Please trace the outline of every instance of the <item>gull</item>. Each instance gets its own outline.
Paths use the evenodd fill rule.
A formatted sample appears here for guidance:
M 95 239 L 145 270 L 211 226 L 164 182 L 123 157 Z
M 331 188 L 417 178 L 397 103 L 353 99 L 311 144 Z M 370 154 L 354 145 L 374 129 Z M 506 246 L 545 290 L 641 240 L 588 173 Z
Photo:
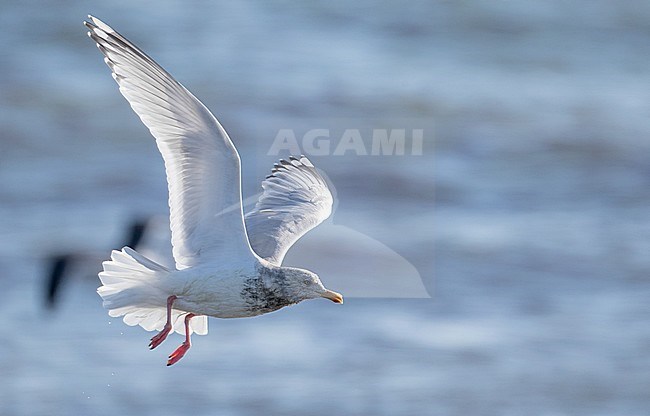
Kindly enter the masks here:
M 172 331 L 185 335 L 185 341 L 168 357 L 167 366 L 177 363 L 191 347 L 191 333 L 207 334 L 207 317 L 238 318 L 258 316 L 309 299 L 322 297 L 343 304 L 342 294 L 324 288 L 318 275 L 308 270 L 282 266 L 285 254 L 300 237 L 329 217 L 332 211 L 333 197 L 325 180 L 306 156 L 281 159 L 262 183 L 262 193 L 253 210 L 244 217 L 242 207 L 240 157 L 233 143 L 220 123 L 200 101 L 143 51 L 99 19 L 88 15 L 90 21 L 84 21 L 88 34 L 103 55 L 122 94 L 154 137 L 164 160 L 169 194 L 171 238 L 175 268 L 168 268 L 149 259 L 127 246 L 111 253 L 111 259 L 103 263 L 103 271 L 98 274 L 102 284 L 97 290 L 112 317 L 122 316 L 127 325 L 139 325 L 149 331 L 159 331 L 148 345 L 152 349 L 160 345 Z

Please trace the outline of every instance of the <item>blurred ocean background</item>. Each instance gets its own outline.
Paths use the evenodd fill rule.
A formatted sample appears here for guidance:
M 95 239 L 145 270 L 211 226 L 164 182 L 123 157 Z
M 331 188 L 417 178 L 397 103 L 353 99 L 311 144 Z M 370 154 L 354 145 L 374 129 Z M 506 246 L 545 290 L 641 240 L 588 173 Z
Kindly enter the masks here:
M 0 6 L 0 415 L 259 415 L 647 415 L 650 402 L 650 4 L 645 1 L 426 1 L 180 2 L 160 1 L 65 2 L 1 1 Z M 193 337 L 194 347 L 177 366 L 165 368 L 166 357 L 182 340 L 177 334 L 152 353 L 146 347 L 151 334 L 108 317 L 95 293 L 100 262 L 65 285 L 59 308 L 51 313 L 42 304 L 48 255 L 73 250 L 107 253 L 118 245 L 126 223 L 135 216 L 167 215 L 167 193 L 162 162 L 151 137 L 123 99 L 81 23 L 88 12 L 98 16 L 144 49 L 204 102 L 221 120 L 242 154 L 244 195 L 254 195 L 277 156 L 266 154 L 279 130 L 403 128 L 425 131 L 422 156 L 315 156 L 311 159 L 328 174 L 337 191 L 338 206 L 333 221 L 386 246 L 416 268 L 431 299 L 376 298 L 350 297 L 343 306 L 315 300 L 250 320 L 210 320 L 210 335 Z M 349 261 L 377 264 L 377 253 L 339 240 L 327 223 L 311 240 L 312 261 L 339 265 L 341 276 L 322 275 L 323 280 L 369 278 L 344 274 Z

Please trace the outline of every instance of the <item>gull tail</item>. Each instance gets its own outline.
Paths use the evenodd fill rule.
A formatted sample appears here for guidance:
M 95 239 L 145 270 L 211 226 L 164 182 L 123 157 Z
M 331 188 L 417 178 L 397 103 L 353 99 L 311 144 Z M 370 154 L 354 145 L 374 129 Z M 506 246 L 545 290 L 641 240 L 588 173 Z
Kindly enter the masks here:
M 170 278 L 171 271 L 165 267 L 143 256 L 129 247 L 125 247 L 120 251 L 114 250 L 111 254 L 111 259 L 103 263 L 103 271 L 98 274 L 102 284 L 97 290 L 103 301 L 103 306 L 108 309 L 111 317 L 124 316 L 123 321 L 128 325 L 132 326 L 139 325 L 148 331 L 162 330 L 166 321 L 166 300 L 172 294 L 165 290 L 166 286 L 166 280 Z M 191 320 L 190 330 L 200 335 L 207 334 L 207 316 L 197 316 Z M 172 313 L 172 323 L 174 331 L 185 335 L 183 317 L 187 312 L 174 309 Z

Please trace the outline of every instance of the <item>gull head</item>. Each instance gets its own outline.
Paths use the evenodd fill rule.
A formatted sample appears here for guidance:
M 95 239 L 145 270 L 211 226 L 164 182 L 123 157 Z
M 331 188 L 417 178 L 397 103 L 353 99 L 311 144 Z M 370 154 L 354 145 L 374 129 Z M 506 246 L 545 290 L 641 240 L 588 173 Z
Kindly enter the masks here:
M 343 296 L 336 292 L 329 290 L 324 287 L 317 274 L 304 269 L 289 267 L 283 267 L 285 279 L 285 283 L 288 289 L 300 300 L 312 299 L 322 297 L 330 300 L 335 303 L 343 304 Z

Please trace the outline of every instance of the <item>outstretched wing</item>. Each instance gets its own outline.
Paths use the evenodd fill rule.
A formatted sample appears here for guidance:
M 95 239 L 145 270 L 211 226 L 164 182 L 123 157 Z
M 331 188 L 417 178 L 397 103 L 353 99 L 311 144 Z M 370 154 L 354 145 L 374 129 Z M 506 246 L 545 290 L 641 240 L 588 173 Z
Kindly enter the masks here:
M 329 217 L 332 211 L 333 198 L 326 181 L 319 173 L 305 156 L 298 158 L 292 156 L 288 161 L 282 160 L 274 166 L 272 173 L 262 182 L 263 192 L 253 210 L 245 216 L 246 225 L 251 246 L 256 253 L 261 257 L 276 265 L 281 265 L 285 254 L 294 243 L 306 233 Z
M 240 163 L 239 155 L 227 134 L 218 121 L 203 104 L 152 59 L 133 44 L 99 19 L 89 16 L 91 22 L 83 22 L 89 30 L 89 35 L 96 43 L 119 86 L 119 90 L 154 137 L 165 163 L 169 191 L 170 223 L 172 234 L 173 255 L 178 269 L 187 268 L 210 258 L 211 253 L 218 251 L 224 255 L 236 255 L 244 251 L 251 253 L 245 230 L 241 200 Z

